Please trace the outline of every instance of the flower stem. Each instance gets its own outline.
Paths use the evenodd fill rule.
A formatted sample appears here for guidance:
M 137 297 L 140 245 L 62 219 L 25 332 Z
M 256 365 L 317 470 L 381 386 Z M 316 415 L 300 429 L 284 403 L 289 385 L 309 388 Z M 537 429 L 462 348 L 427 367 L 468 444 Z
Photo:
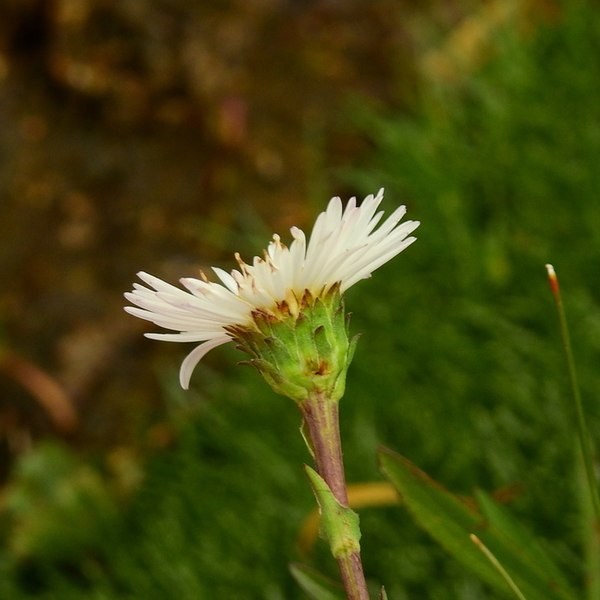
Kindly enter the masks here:
M 338 505 L 349 512 L 348 500 L 343 463 L 339 424 L 338 402 L 330 399 L 324 393 L 313 393 L 300 406 L 304 419 L 307 436 L 315 459 L 317 471 L 331 491 Z M 341 577 L 348 600 L 369 600 L 358 543 L 352 543 L 332 551 L 337 561 Z M 334 521 L 340 519 L 340 514 L 332 510 L 326 517 Z M 321 510 L 328 510 L 322 503 Z

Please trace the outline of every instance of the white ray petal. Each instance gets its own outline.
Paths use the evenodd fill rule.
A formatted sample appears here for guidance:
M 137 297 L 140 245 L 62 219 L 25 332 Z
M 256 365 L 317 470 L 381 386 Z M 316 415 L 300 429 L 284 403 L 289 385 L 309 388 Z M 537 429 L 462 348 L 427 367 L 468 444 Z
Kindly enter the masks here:
M 226 343 L 230 341 L 228 337 L 222 336 L 203 343 L 198 346 L 188 354 L 182 363 L 179 374 L 181 387 L 187 390 L 189 387 L 190 380 L 194 369 L 203 357 L 211 350 L 218 346 Z
M 222 337 L 222 331 L 216 331 L 209 331 L 200 333 L 192 332 L 182 332 L 173 334 L 161 333 L 145 333 L 144 337 L 150 339 L 166 341 L 183 342 L 204 342 L 218 337 Z
M 239 267 L 229 273 L 217 267 L 211 268 L 219 281 L 215 283 L 205 279 L 181 278 L 181 289 L 143 271 L 137 273 L 144 285 L 134 282 L 132 291 L 124 295 L 133 306 L 124 307 L 128 313 L 153 323 L 174 333 L 147 333 L 147 337 L 163 341 L 200 343 L 183 361 L 180 373 L 181 385 L 187 388 L 194 367 L 210 349 L 232 340 L 229 326 L 252 326 L 254 310 L 272 311 L 277 317 L 277 307 L 286 299 L 294 312 L 298 310 L 293 298 L 300 298 L 307 289 L 315 295 L 325 292 L 337 282 L 343 292 L 390 260 L 415 241 L 410 235 L 420 224 L 416 221 L 401 222 L 407 208 L 400 206 L 384 219 L 385 210 L 378 210 L 383 198 L 383 188 L 375 195 L 368 195 L 359 206 L 354 196 L 344 205 L 339 197 L 332 198 L 325 209 L 317 218 L 309 236 L 296 226 L 289 229 L 293 240 L 288 247 L 275 233 L 262 256 L 255 256 L 249 265 L 236 254 Z

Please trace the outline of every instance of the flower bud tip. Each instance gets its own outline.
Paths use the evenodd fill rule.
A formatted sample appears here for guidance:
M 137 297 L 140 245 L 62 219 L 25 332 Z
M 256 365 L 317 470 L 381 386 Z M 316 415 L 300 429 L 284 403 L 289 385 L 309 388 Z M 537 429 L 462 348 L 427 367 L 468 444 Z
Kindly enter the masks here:
M 548 279 L 552 292 L 556 296 L 559 292 L 559 288 L 558 279 L 555 271 L 553 265 L 549 264 L 546 264 L 545 267 L 547 271 Z

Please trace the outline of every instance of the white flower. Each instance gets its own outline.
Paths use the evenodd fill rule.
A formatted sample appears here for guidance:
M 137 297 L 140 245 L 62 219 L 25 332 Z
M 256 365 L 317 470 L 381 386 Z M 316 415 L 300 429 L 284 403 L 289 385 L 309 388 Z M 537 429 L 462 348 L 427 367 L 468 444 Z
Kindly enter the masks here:
M 384 211 L 376 212 L 383 198 L 383 188 L 376 196 L 368 195 L 359 207 L 351 197 L 344 210 L 339 197 L 332 198 L 326 210 L 318 216 L 308 242 L 303 231 L 296 227 L 291 228 L 292 242 L 288 249 L 275 234 L 262 258 L 255 257 L 251 265 L 246 265 L 236 253 L 239 269 L 228 273 L 221 269 L 212 267 L 221 283 L 210 282 L 202 272 L 202 279 L 184 278 L 180 280 L 186 291 L 171 285 L 142 271 L 138 275 L 148 288 L 134 282 L 134 290 L 124 295 L 135 307 L 126 306 L 125 310 L 131 314 L 178 333 L 147 333 L 148 338 L 170 341 L 200 343 L 182 362 L 179 381 L 184 389 L 188 388 L 193 369 L 208 351 L 233 339 L 233 335 L 225 329 L 231 326 L 253 326 L 253 311 L 260 310 L 278 314 L 277 308 L 284 304 L 293 316 L 299 312 L 298 302 L 307 290 L 315 297 L 322 295 L 338 282 L 342 293 L 360 280 L 369 277 L 373 271 L 394 257 L 415 241 L 416 237 L 408 237 L 419 225 L 418 221 L 399 222 L 406 212 L 405 206 L 398 207 L 377 229 Z

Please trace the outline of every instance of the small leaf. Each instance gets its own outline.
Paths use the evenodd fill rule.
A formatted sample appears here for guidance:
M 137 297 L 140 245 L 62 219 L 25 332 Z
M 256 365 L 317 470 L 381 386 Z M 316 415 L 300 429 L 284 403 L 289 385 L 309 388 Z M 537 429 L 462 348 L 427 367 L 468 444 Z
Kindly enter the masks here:
M 320 509 L 321 517 L 321 528 L 323 536 L 329 543 L 332 555 L 337 558 L 360 551 L 360 532 L 358 515 L 351 509 L 340 504 L 323 478 L 312 468 L 304 466 L 309 478 Z
M 383 506 L 396 505 L 401 501 L 395 488 L 388 482 L 378 481 L 376 482 L 369 482 L 348 484 L 347 488 L 348 496 L 348 504 L 350 508 L 355 509 Z M 318 509 L 314 509 L 305 519 L 298 535 L 298 546 L 301 553 L 306 554 L 310 551 L 318 536 L 319 522 L 319 516 Z M 301 428 L 302 435 L 308 446 L 309 441 Z
M 313 460 L 315 456 L 314 449 L 310 436 L 307 425 L 305 420 L 303 419 L 301 423 L 300 429 L 300 433 L 302 438 L 305 443 L 308 450 Z
M 384 587 L 382 585 L 378 598 L 378 600 L 388 600 L 388 597 Z
M 340 586 L 317 571 L 305 565 L 295 564 L 290 564 L 290 570 L 292 575 L 303 591 L 307 593 L 311 600 L 343 600 L 345 596 Z
M 380 465 L 384 473 L 396 487 L 417 522 L 424 529 L 459 561 L 496 589 L 510 597 L 510 592 L 505 581 L 478 549 L 469 539 L 470 533 L 476 533 L 503 566 L 529 600 L 574 600 L 577 596 L 569 589 L 563 576 L 537 543 L 532 543 L 529 534 L 525 534 L 496 506 L 481 495 L 480 499 L 485 509 L 483 515 L 446 490 L 403 457 L 388 450 L 379 452 Z

